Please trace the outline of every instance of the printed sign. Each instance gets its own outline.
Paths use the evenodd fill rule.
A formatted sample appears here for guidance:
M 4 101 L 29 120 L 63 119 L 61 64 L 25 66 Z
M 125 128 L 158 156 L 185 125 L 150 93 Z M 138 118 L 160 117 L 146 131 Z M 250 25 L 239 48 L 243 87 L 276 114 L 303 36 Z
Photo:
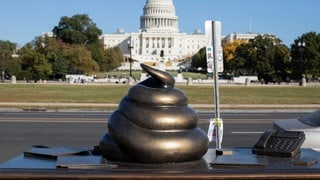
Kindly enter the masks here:
M 213 55 L 214 57 L 213 51 L 213 47 L 211 46 L 207 46 L 206 51 L 206 56 L 207 62 L 206 60 L 207 64 L 207 71 L 208 73 L 212 73 L 213 72 L 214 64 L 214 59 Z

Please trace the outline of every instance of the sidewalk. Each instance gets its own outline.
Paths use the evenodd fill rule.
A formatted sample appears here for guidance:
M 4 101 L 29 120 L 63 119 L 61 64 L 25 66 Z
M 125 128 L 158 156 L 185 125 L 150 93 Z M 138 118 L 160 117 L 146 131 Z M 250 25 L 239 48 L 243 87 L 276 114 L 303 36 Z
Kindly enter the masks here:
M 107 103 L 50 103 L 41 103 L 19 102 L 0 102 L 0 109 L 21 109 L 27 111 L 35 111 L 58 110 L 65 110 L 63 111 L 70 110 L 115 110 L 119 104 Z M 264 110 L 268 111 L 272 110 L 276 111 L 277 110 L 302 110 L 311 111 L 315 110 L 320 109 L 320 104 L 302 104 L 304 105 L 298 104 L 221 104 L 220 107 L 221 110 L 259 110 L 263 111 Z M 208 110 L 210 111 L 215 109 L 215 104 L 189 104 L 189 106 L 196 110 Z

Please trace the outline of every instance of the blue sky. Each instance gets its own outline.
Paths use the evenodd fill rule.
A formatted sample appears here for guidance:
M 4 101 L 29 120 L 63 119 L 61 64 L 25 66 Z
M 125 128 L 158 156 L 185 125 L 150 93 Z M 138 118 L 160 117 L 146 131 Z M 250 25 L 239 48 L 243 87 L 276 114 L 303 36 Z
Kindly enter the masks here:
M 191 33 L 196 29 L 200 29 L 204 33 L 204 22 L 207 20 L 217 20 L 222 22 L 222 35 L 226 35 L 233 32 L 242 33 L 246 33 L 250 31 L 254 33 L 266 33 L 273 34 L 282 40 L 284 44 L 290 46 L 296 38 L 307 32 L 314 31 L 320 34 L 320 1 L 318 0 L 215 0 L 173 0 L 176 10 L 176 14 L 179 18 L 179 26 L 180 32 Z M 147 0 L 0 0 L 0 40 L 7 40 L 17 43 L 20 47 L 43 33 L 52 31 L 53 27 L 57 25 L 62 16 L 66 16 L 70 17 L 76 14 L 88 14 L 90 17 L 104 33 L 114 33 L 118 28 L 122 28 L 127 32 L 138 32 L 140 24 L 139 18 L 142 14 L 142 9 Z

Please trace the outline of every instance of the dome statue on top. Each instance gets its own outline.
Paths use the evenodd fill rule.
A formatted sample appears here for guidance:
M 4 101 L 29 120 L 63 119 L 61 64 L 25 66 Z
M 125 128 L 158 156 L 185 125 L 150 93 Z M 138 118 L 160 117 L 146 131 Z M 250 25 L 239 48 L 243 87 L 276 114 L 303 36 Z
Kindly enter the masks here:
M 103 137 L 100 142 L 100 149 L 103 157 L 109 160 L 120 161 L 146 163 L 172 163 L 196 160 L 200 159 L 207 151 L 209 144 L 207 136 L 201 129 L 197 127 L 198 118 L 196 112 L 188 106 L 188 100 L 184 92 L 176 88 L 174 78 L 167 72 L 152 68 L 142 63 L 141 66 L 151 77 L 130 88 L 128 94 L 121 101 L 117 110 L 110 116 L 108 124 L 108 132 Z

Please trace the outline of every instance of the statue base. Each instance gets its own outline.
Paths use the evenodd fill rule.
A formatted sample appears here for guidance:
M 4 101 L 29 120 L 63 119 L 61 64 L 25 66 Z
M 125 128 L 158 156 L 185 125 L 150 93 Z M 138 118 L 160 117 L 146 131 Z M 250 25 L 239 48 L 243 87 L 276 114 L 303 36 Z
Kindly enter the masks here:
M 41 178 L 69 178 L 76 179 L 87 178 L 122 179 L 132 177 L 139 179 L 173 179 L 177 178 L 182 179 L 231 179 L 260 178 L 279 179 L 283 178 L 290 179 L 304 179 L 307 177 L 320 178 L 320 153 L 311 149 L 302 149 L 300 154 L 293 158 L 289 157 L 282 157 L 260 156 L 252 154 L 251 148 L 238 148 L 232 149 L 232 155 L 215 155 L 216 149 L 209 149 L 201 160 L 178 163 L 164 163 L 160 164 L 140 163 L 131 163 L 111 161 L 105 159 L 100 155 L 89 149 L 60 147 L 58 148 L 34 148 L 5 163 L 0 166 L 0 179 L 9 177 L 13 179 L 26 178 L 40 179 Z

